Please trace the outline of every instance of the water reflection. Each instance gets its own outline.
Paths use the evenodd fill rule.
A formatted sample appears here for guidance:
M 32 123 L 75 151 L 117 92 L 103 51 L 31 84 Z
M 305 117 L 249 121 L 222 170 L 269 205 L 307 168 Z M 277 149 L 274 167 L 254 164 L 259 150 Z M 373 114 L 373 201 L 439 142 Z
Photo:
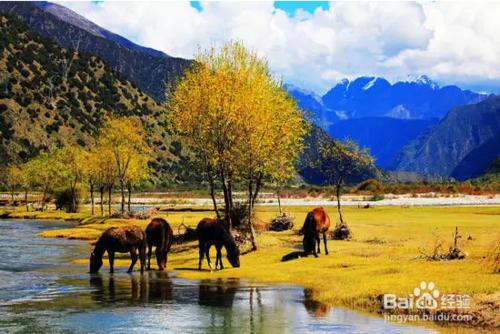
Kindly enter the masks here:
M 306 309 L 309 314 L 317 319 L 320 319 L 325 317 L 329 314 L 331 310 L 331 306 L 327 304 L 317 301 L 315 297 L 316 292 L 312 289 L 307 289 L 307 287 L 304 291 L 304 305 Z
M 199 305 L 219 307 L 224 307 L 229 308 L 233 306 L 234 300 L 237 292 L 239 288 L 239 279 L 234 279 L 225 280 L 219 279 L 214 281 L 208 280 L 201 280 L 199 287 L 198 300 Z
M 125 277 L 118 278 L 113 275 L 105 277 L 100 274 L 95 274 L 91 275 L 89 281 L 91 289 L 90 295 L 93 300 L 100 303 L 107 303 L 111 304 L 119 302 L 142 303 L 162 303 L 172 300 L 173 283 L 169 278 L 167 272 L 161 271 L 150 271 L 142 275 L 129 275 L 129 278 Z

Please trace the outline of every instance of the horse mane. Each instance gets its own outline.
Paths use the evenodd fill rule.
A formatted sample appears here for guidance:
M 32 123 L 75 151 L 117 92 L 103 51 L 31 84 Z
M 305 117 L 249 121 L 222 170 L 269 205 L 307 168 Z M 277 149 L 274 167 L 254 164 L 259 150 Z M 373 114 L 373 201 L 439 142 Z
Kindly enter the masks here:
M 222 224 L 223 232 L 223 240 L 222 240 L 227 252 L 229 253 L 230 252 L 232 253 L 237 251 L 238 247 L 234 238 L 229 230 L 223 225 Z
M 92 253 L 93 253 L 96 258 L 102 259 L 103 255 L 106 250 L 104 243 L 103 237 L 101 236 L 96 243 L 94 249 Z

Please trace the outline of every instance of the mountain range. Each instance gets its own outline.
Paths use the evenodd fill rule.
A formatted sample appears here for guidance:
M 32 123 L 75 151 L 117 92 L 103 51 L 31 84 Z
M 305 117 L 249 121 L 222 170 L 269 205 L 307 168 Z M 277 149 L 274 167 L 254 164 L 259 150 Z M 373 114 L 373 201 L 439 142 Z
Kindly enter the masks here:
M 319 96 L 290 85 L 286 87 L 291 95 L 295 97 L 302 108 L 314 112 L 318 123 L 328 131 L 328 125 L 341 120 L 368 117 L 387 117 L 403 119 L 423 119 L 442 118 L 452 107 L 468 104 L 478 103 L 488 97 L 488 95 L 461 89 L 457 86 L 451 85 L 441 87 L 425 75 L 424 75 L 408 81 L 400 81 L 392 84 L 384 78 L 374 77 L 360 77 L 353 80 L 343 79 L 323 96 Z
M 175 82 L 192 60 L 173 57 L 160 51 L 138 45 L 93 23 L 63 6 L 46 2 L 0 2 L 0 158 L 3 162 L 27 158 L 50 146 L 68 143 L 84 146 L 91 142 L 104 117 L 111 114 L 141 117 L 150 134 L 148 141 L 156 148 L 154 160 L 151 164 L 157 179 L 166 179 L 164 173 L 176 174 L 176 181 L 190 180 L 187 157 L 180 144 L 174 141 L 165 129 L 161 103 L 164 99 L 167 86 Z M 454 86 L 440 86 L 424 75 L 413 79 L 392 83 L 381 77 L 362 77 L 352 80 L 344 79 L 322 96 L 291 85 L 284 86 L 301 108 L 307 111 L 307 117 L 319 126 L 308 138 L 308 151 L 301 156 L 303 161 L 313 156 L 318 137 L 329 135 L 340 139 L 349 138 L 370 149 L 379 167 L 390 170 L 425 173 L 464 179 L 480 175 L 499 154 L 499 108 L 498 97 L 477 93 Z M 320 182 L 321 176 L 309 170 L 302 160 L 300 171 L 307 182 Z

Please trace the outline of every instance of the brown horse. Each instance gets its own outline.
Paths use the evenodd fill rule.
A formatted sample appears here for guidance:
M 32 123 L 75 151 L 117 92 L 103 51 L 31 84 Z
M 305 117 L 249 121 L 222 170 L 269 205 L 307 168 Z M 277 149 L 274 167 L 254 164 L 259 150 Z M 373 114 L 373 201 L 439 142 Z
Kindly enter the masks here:
M 90 257 L 90 273 L 97 273 L 103 264 L 102 258 L 105 252 L 107 251 L 109 259 L 110 269 L 110 273 L 114 273 L 114 256 L 115 252 L 124 253 L 130 252 L 132 262 L 128 270 L 129 273 L 132 272 L 134 266 L 138 259 L 137 252 L 139 250 L 139 257 L 141 268 L 141 274 L 144 270 L 146 249 L 146 237 L 144 232 L 139 227 L 133 226 L 127 227 L 113 227 L 105 231 L 98 240 Z
M 148 247 L 147 262 L 147 269 L 150 270 L 151 268 L 150 264 L 152 253 L 152 247 L 156 246 L 155 253 L 158 267 L 160 271 L 165 269 L 167 264 L 167 259 L 168 253 L 171 247 L 173 239 L 173 233 L 172 229 L 166 220 L 162 218 L 154 218 L 148 225 L 146 229 L 146 234 Z
M 302 228 L 299 233 L 304 235 L 303 243 L 304 249 L 304 255 L 306 256 L 312 253 L 316 258 L 318 253 L 320 253 L 320 234 L 324 235 L 323 236 L 324 246 L 325 250 L 325 254 L 328 255 L 328 250 L 327 245 L 326 234 L 330 226 L 330 220 L 324 208 L 320 207 L 314 209 L 307 214 L 304 224 Z M 317 253 L 316 250 L 316 243 L 317 245 Z
M 217 251 L 216 260 L 216 270 L 220 263 L 220 269 L 223 269 L 221 248 L 224 246 L 226 248 L 227 258 L 233 267 L 240 267 L 239 256 L 239 250 L 233 237 L 223 224 L 215 219 L 205 218 L 198 223 L 196 231 L 198 236 L 199 246 L 199 263 L 198 270 L 201 270 L 202 261 L 204 256 L 206 256 L 209 267 L 212 268 L 212 267 L 209 255 L 209 250 L 212 245 L 215 245 Z

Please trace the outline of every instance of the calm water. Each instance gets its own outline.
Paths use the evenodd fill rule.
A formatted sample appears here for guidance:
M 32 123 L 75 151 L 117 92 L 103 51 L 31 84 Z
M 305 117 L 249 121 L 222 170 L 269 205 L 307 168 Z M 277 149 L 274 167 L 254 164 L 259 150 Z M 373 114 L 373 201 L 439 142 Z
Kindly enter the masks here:
M 152 271 L 142 275 L 135 273 L 129 276 L 123 269 L 113 275 L 106 273 L 89 275 L 85 266 L 70 265 L 71 259 L 85 257 L 90 249 L 87 242 L 39 238 L 35 234 L 46 229 L 61 228 L 69 223 L 22 220 L 11 221 L 0 220 L 0 326 L 0 332 L 53 333 L 134 333 L 142 332 L 155 333 L 163 332 L 250 333 L 334 332 L 347 333 L 428 333 L 426 329 L 388 324 L 381 319 L 338 308 L 333 308 L 312 300 L 312 292 L 298 287 L 288 286 L 252 286 L 238 279 L 195 281 L 178 279 L 171 274 Z

